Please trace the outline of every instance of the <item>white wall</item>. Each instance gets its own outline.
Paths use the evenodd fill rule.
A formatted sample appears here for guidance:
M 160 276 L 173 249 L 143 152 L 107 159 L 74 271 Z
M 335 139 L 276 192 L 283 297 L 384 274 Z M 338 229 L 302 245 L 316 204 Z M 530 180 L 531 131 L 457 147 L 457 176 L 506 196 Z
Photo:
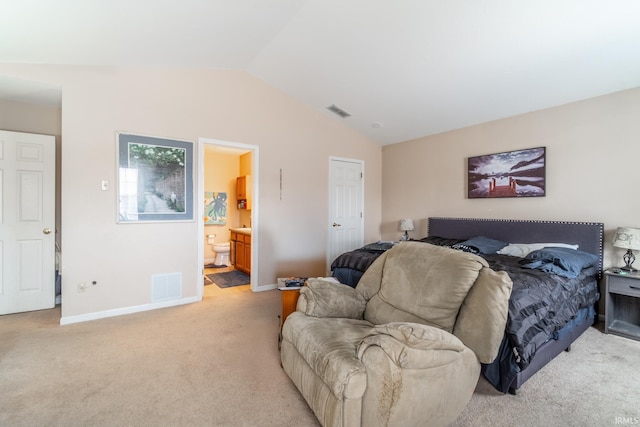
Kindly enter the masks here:
M 365 240 L 379 239 L 381 176 L 381 150 L 376 144 L 346 128 L 338 121 L 301 104 L 244 72 L 220 70 L 154 69 L 0 64 L 0 75 L 49 83 L 62 86 L 62 176 L 63 280 L 62 317 L 68 318 L 149 304 L 151 295 L 151 275 L 180 272 L 183 278 L 183 298 L 195 297 L 202 280 L 197 268 L 197 250 L 202 238 L 197 232 L 196 223 L 116 224 L 116 131 L 196 141 L 200 137 L 258 145 L 260 149 L 260 234 L 258 286 L 275 283 L 276 277 L 284 275 L 320 275 L 324 273 L 327 238 L 328 156 L 338 156 L 365 160 L 367 174 L 365 188 Z M 77 283 L 94 280 L 99 283 L 84 293 L 77 293 Z M 279 197 L 279 169 L 284 171 L 283 198 Z M 101 180 L 111 181 L 111 191 L 100 191 Z
M 558 220 L 603 222 L 605 226 L 605 266 L 622 264 L 623 250 L 613 250 L 610 243 L 613 233 L 618 226 L 640 227 L 639 169 L 637 165 L 640 158 L 640 88 L 613 94 L 462 129 L 383 147 L 382 234 L 384 239 L 397 239 L 401 233 L 397 230 L 399 218 L 413 218 L 417 228 L 411 237 L 419 238 L 427 235 L 427 217 L 432 216 Z M 466 194 L 466 163 L 468 157 L 540 146 L 546 146 L 546 196 L 533 198 L 467 199 Z

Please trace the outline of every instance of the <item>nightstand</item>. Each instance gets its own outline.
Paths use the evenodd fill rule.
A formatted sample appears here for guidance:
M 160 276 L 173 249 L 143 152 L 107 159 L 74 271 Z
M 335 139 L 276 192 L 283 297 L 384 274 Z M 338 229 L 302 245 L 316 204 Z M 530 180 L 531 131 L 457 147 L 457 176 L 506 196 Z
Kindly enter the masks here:
M 298 286 L 286 287 L 286 281 L 290 278 L 277 278 L 277 286 L 282 295 L 282 313 L 281 311 L 278 339 L 278 347 L 279 351 L 282 339 L 282 329 L 284 322 L 289 315 L 295 311 L 296 311 L 297 301 L 299 297 L 302 286 Z
M 620 271 L 616 268 L 605 271 L 606 284 L 605 299 L 605 333 L 618 335 L 640 341 L 640 273 L 629 273 L 621 274 L 613 271 Z
M 282 291 L 282 308 L 281 327 L 284 323 L 284 322 L 289 315 L 295 311 L 296 311 L 297 301 L 299 297 L 301 287 L 279 287 L 279 290 Z

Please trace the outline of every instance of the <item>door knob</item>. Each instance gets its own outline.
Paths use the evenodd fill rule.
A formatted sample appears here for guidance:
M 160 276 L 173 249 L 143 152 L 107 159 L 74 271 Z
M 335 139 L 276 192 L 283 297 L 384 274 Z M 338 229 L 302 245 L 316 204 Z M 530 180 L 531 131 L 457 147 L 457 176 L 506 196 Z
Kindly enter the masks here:
M 43 233 L 48 235 L 49 234 L 51 233 L 51 229 L 49 228 L 45 228 L 44 230 L 43 228 Z
M 338 227 L 342 225 L 334 222 L 332 225 L 334 227 Z

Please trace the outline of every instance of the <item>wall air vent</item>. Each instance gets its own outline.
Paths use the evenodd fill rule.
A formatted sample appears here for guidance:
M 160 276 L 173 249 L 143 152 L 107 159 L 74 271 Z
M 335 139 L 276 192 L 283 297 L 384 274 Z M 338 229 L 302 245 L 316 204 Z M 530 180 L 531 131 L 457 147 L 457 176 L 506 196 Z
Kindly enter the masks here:
M 331 106 L 327 107 L 328 110 L 334 113 L 342 118 L 346 118 L 351 116 L 351 114 L 338 107 L 337 106 L 332 104 Z
M 151 290 L 151 301 L 155 303 L 179 299 L 182 297 L 182 275 L 181 271 L 176 273 L 158 274 L 152 275 L 151 280 L 152 289 Z

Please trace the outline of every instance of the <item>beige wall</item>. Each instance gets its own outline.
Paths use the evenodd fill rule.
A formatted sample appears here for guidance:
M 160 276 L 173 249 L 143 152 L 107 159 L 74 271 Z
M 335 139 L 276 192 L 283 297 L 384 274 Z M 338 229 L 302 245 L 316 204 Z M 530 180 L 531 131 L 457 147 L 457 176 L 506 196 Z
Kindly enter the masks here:
M 16 113 L 16 105 L 0 106 L 0 127 L 18 131 L 55 134 L 61 149 L 61 220 L 63 252 L 63 318 L 149 305 L 150 301 L 150 277 L 155 274 L 182 272 L 184 298 L 195 297 L 201 282 L 196 249 L 201 241 L 195 222 L 151 224 L 116 224 L 116 164 L 115 131 L 198 141 L 201 137 L 260 146 L 260 234 L 258 286 L 273 283 L 277 276 L 324 274 L 325 264 L 329 155 L 365 160 L 365 240 L 397 239 L 399 218 L 413 218 L 417 226 L 411 237 L 426 236 L 426 217 L 445 216 L 595 221 L 605 222 L 607 246 L 605 264 L 618 264 L 622 254 L 608 243 L 616 226 L 640 226 L 638 213 L 636 163 L 640 155 L 640 120 L 640 88 L 381 148 L 374 143 L 243 72 L 0 64 L 0 75 L 44 82 L 63 86 L 60 128 L 54 130 L 56 119 Z M 497 199 L 466 199 L 466 157 L 538 146 L 547 146 L 547 196 L 543 198 Z M 77 293 L 76 283 L 96 280 L 98 284 L 84 293 Z M 100 191 L 100 180 L 110 180 L 111 191 Z M 282 194 L 279 180 L 283 170 Z
M 621 264 L 622 250 L 612 250 L 610 242 L 614 230 L 619 226 L 640 227 L 640 205 L 637 162 L 640 157 L 640 88 L 631 90 L 462 129 L 389 146 L 383 147 L 382 235 L 384 239 L 397 239 L 401 233 L 397 230 L 399 218 L 413 218 L 417 228 L 412 237 L 422 237 L 427 235 L 427 217 L 434 216 L 590 221 L 603 222 L 605 226 L 605 266 Z M 546 146 L 546 176 L 547 192 L 544 198 L 466 199 L 466 157 L 541 146 Z
M 56 136 L 56 140 L 60 140 L 61 128 L 61 108 L 58 106 L 48 106 L 36 104 L 4 100 L 0 98 L 0 128 L 4 130 L 32 133 L 52 135 Z
M 365 240 L 379 239 L 381 176 L 381 150 L 376 144 L 348 129 L 338 121 L 301 104 L 244 72 L 220 70 L 154 69 L 0 64 L 0 75 L 54 84 L 62 87 L 62 162 L 63 294 L 62 319 L 74 319 L 90 313 L 118 313 L 146 308 L 151 302 L 151 279 L 153 275 L 178 272 L 182 274 L 183 298 L 196 298 L 202 283 L 197 250 L 202 240 L 195 222 L 176 223 L 116 224 L 116 163 L 115 132 L 119 130 L 139 134 L 196 141 L 201 137 L 260 146 L 260 218 L 258 287 L 270 284 L 280 275 L 320 275 L 325 273 L 327 238 L 328 157 L 337 156 L 365 160 L 367 174 L 365 188 Z M 77 293 L 77 283 L 94 280 L 99 283 L 83 293 Z M 279 197 L 279 169 L 284 171 L 283 198 Z M 110 180 L 111 191 L 100 191 L 100 180 Z M 196 192 L 203 191 L 196 181 Z

